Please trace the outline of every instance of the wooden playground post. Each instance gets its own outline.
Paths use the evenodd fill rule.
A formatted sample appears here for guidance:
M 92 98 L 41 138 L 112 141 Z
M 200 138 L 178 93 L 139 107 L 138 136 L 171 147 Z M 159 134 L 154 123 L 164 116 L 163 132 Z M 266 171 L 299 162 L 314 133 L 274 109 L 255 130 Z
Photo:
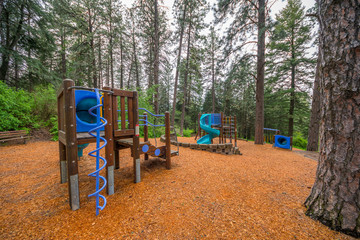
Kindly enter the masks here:
M 68 177 L 69 203 L 72 210 L 76 210 L 80 208 L 79 190 L 78 177 L 78 169 L 77 146 L 76 124 L 75 107 L 75 96 L 74 89 L 68 89 L 74 86 L 74 81 L 66 79 L 63 82 L 64 111 L 66 112 L 64 125 L 66 134 L 66 155 L 68 170 Z
M 138 93 L 135 91 L 133 91 L 133 100 L 132 98 L 133 104 L 132 103 L 133 110 L 132 108 L 133 114 L 133 121 L 135 129 L 135 132 L 133 136 L 133 150 L 132 148 L 133 154 L 134 176 L 134 182 L 137 183 L 141 181 L 140 168 L 140 155 L 139 150 L 140 152 L 139 145 L 139 122 L 138 103 Z M 126 119 L 122 119 L 123 121 Z M 130 108 L 129 111 L 131 111 Z
M 113 127 L 113 124 L 117 124 L 117 122 L 113 123 L 113 114 L 118 114 L 113 112 L 111 106 L 113 105 L 112 100 L 112 95 L 109 93 L 103 93 L 103 105 L 104 117 L 107 121 L 107 125 L 105 125 L 105 136 L 107 141 L 107 145 L 105 147 L 105 157 L 107 161 L 106 173 L 107 183 L 107 194 L 111 196 L 114 192 L 114 156 L 115 158 L 115 168 L 118 169 L 119 167 L 119 155 L 118 151 L 114 151 Z M 111 88 L 109 87 L 105 87 L 102 89 L 107 90 L 111 90 Z
M 170 132 L 170 114 L 169 112 L 165 112 L 165 129 L 166 147 L 166 167 L 167 169 L 171 169 L 171 149 Z
M 60 138 L 59 139 L 59 150 L 60 170 L 60 182 L 63 183 L 67 182 L 67 178 L 68 178 L 67 174 L 66 155 L 66 145 L 62 142 Z M 64 109 L 64 103 L 63 98 L 64 100 L 64 94 L 63 92 L 64 86 L 62 82 L 60 90 L 57 94 L 57 102 L 58 122 L 58 128 L 59 132 L 64 131 L 64 127 L 63 129 L 64 123 L 63 115 Z
M 237 147 L 237 125 L 236 116 L 234 116 L 234 132 L 235 136 L 233 137 L 235 137 L 234 142 L 235 140 L 235 147 Z
M 148 126 L 146 120 L 147 122 L 147 114 L 145 111 L 144 115 L 146 115 L 142 118 L 145 120 L 144 123 L 145 124 L 144 127 L 144 142 L 147 142 L 148 140 Z M 144 159 L 147 160 L 149 159 L 149 157 L 147 153 L 144 154 Z
M 229 133 L 230 137 L 229 135 L 230 141 L 231 144 L 232 142 L 232 136 L 233 130 L 232 132 L 233 126 L 233 118 L 231 115 L 229 118 L 229 131 L 230 129 Z
M 223 112 L 219 113 L 221 114 L 220 122 L 221 126 L 220 128 L 219 143 L 222 144 L 223 142 L 223 125 L 224 127 L 223 123 L 224 125 L 223 120 Z

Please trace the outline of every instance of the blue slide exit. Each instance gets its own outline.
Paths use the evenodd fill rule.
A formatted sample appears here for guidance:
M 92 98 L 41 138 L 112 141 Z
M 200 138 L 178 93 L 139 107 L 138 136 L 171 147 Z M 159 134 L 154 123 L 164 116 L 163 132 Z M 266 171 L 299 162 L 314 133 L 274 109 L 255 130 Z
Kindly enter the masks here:
M 199 144 L 211 144 L 211 140 L 216 137 L 220 135 L 220 131 L 211 127 L 211 114 L 203 114 L 200 119 L 200 126 L 205 132 L 210 133 L 197 140 L 198 145 Z M 206 121 L 207 119 L 207 123 Z

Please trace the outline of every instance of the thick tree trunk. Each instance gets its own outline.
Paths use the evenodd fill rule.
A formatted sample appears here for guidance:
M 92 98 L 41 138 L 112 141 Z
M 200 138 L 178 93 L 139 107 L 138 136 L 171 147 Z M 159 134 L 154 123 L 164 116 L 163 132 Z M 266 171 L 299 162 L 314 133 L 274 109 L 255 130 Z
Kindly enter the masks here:
M 179 71 L 181 59 L 182 46 L 184 30 L 184 24 L 186 13 L 187 5 L 187 1 L 185 1 L 183 15 L 182 14 L 181 25 L 180 34 L 179 49 L 177 59 L 177 63 L 175 77 L 174 91 L 172 109 L 171 122 L 171 126 L 174 126 L 175 118 L 176 105 L 177 95 L 177 89 L 178 83 Z
M 159 114 L 159 105 L 158 101 L 159 91 L 158 87 L 159 81 L 159 25 L 158 6 L 158 0 L 155 0 L 154 3 L 155 12 L 154 31 L 155 29 L 154 38 L 155 36 L 154 43 L 155 43 L 154 48 L 154 83 L 156 86 L 155 85 L 154 104 L 154 110 L 156 114 Z
M 186 98 L 187 90 L 187 86 L 189 67 L 190 50 L 191 36 L 191 22 L 190 22 L 188 30 L 188 44 L 187 48 L 186 65 L 185 74 L 184 78 L 183 95 L 182 111 L 181 115 L 180 128 L 180 135 L 183 136 L 184 121 L 185 115 Z
M 257 68 L 256 91 L 256 109 L 255 132 L 255 144 L 263 144 L 264 139 L 263 135 L 264 121 L 264 75 L 265 53 L 265 0 L 259 0 L 258 21 L 258 30 L 257 53 Z
M 321 103 L 320 154 L 315 182 L 309 196 L 305 202 L 307 209 L 306 214 L 332 228 L 360 238 L 360 107 L 360 56 L 359 30 L 360 8 L 358 2 L 347 0 L 339 1 L 319 0 L 320 25 L 321 74 L 320 85 L 321 93 L 320 97 Z
M 307 151 L 318 151 L 319 134 L 320 116 L 320 91 L 319 87 L 320 75 L 320 65 L 321 59 L 320 52 L 319 50 L 318 55 L 315 79 L 314 83 L 313 92 L 312 103 L 311 114 L 310 123 L 308 131 L 308 138 Z

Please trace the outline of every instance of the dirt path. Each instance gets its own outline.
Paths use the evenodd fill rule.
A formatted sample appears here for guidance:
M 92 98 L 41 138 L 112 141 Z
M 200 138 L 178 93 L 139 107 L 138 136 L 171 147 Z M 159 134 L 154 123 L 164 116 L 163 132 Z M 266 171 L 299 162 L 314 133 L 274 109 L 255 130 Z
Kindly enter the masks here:
M 121 150 L 121 169 L 115 172 L 115 194 L 107 197 L 108 204 L 98 217 L 95 216 L 95 198 L 87 198 L 88 194 L 92 193 L 95 185 L 94 179 L 87 176 L 95 167 L 95 161 L 86 156 L 79 162 L 80 196 L 81 208 L 76 211 L 71 211 L 68 204 L 67 184 L 59 184 L 58 142 L 35 142 L 27 144 L 0 148 L 0 201 L 1 205 L 0 216 L 0 239 L 7 239 L 147 239 L 188 239 L 192 238 L 225 239 L 352 239 L 348 236 L 335 232 L 305 216 L 303 204 L 313 183 L 317 162 L 290 151 L 272 148 L 271 145 L 257 146 L 249 142 L 240 141 L 239 146 L 243 155 L 226 156 L 184 148 L 180 148 L 180 157 L 173 157 L 173 169 L 165 170 L 165 162 L 158 160 L 142 161 L 142 183 L 133 184 L 132 165 L 129 150 Z M 194 142 L 192 138 L 180 140 L 184 142 Z M 91 146 L 84 151 L 90 151 Z

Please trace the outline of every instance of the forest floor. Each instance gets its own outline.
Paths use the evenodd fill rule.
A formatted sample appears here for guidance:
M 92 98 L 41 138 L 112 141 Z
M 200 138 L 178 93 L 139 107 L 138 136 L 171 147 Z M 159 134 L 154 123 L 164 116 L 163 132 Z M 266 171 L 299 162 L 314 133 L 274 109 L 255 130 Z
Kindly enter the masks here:
M 59 184 L 58 142 L 42 141 L 19 145 L 0 147 L 0 239 L 192 239 L 206 238 L 211 239 L 353 239 L 348 236 L 331 230 L 320 223 L 305 216 L 304 202 L 309 193 L 314 180 L 317 162 L 302 155 L 286 150 L 272 148 L 270 144 L 259 146 L 251 142 L 239 141 L 238 145 L 243 155 L 223 155 L 180 147 L 180 156 L 172 158 L 172 170 L 165 170 L 165 161 L 157 159 L 142 161 L 142 182 L 134 184 L 132 162 L 129 149 L 120 151 L 121 158 L 120 169 L 115 171 L 115 195 L 107 196 L 107 207 L 95 217 L 95 199 L 86 197 L 95 189 L 95 180 L 87 175 L 95 169 L 95 161 L 86 155 L 79 163 L 79 180 L 81 209 L 72 212 L 69 207 L 67 184 Z M 181 142 L 195 142 L 193 138 L 181 138 Z M 95 145 L 91 145 L 84 150 L 86 154 Z

